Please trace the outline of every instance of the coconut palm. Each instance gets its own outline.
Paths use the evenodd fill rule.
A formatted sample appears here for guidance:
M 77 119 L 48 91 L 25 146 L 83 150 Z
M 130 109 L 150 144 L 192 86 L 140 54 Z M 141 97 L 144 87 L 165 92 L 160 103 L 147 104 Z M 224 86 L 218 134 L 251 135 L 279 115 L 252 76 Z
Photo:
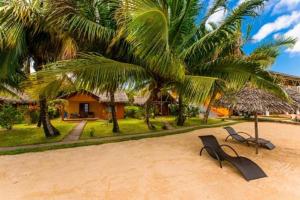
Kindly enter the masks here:
M 76 43 L 68 33 L 49 25 L 46 20 L 49 9 L 49 1 L 43 0 L 2 0 L 0 3 L 0 22 L 1 32 L 6 34 L 0 38 L 1 49 L 6 53 L 1 55 L 6 57 L 1 64 L 3 69 L 5 67 L 10 73 L 14 73 L 14 68 L 21 70 L 24 65 L 28 68 L 31 62 L 35 70 L 41 70 L 46 62 L 53 61 L 60 59 L 69 58 L 75 55 L 77 48 Z M 47 115 L 47 98 L 41 95 L 39 99 L 40 103 L 40 115 L 46 137 L 59 135 L 59 131 L 53 127 Z M 24 70 L 25 72 L 29 70 Z
M 74 3 L 70 7 L 72 1 L 60 0 L 58 5 L 62 6 L 53 13 L 53 24 L 63 25 L 73 32 L 79 31 L 80 35 L 86 35 L 89 39 L 104 34 L 108 30 L 116 30 L 111 40 L 102 40 L 101 56 L 91 56 L 87 59 L 68 60 L 50 66 L 62 69 L 72 65 L 78 71 L 87 70 L 94 75 L 93 70 L 103 69 L 99 75 L 91 79 L 99 84 L 107 83 L 104 77 L 111 77 L 109 81 L 118 81 L 120 73 L 140 72 L 139 74 L 147 75 L 147 82 L 139 78 L 139 83 L 147 85 L 151 89 L 151 94 L 145 110 L 149 110 L 151 101 L 163 87 L 167 87 L 171 85 L 178 86 L 178 92 L 181 98 L 190 101 L 201 102 L 211 93 L 211 89 L 218 79 L 228 77 L 228 72 L 235 72 L 237 67 L 244 66 L 232 79 L 239 83 L 257 74 L 252 74 L 258 67 L 256 63 L 250 61 L 225 57 L 221 59 L 216 52 L 222 44 L 226 43 L 237 31 L 241 22 L 244 17 L 257 15 L 256 9 L 264 4 L 264 0 L 255 0 L 247 1 L 232 11 L 220 25 L 211 31 L 206 30 L 207 19 L 221 7 L 226 5 L 226 1 L 217 0 L 198 25 L 196 21 L 199 14 L 200 5 L 198 0 L 170 1 L 148 0 L 141 0 L 137 1 L 131 0 L 118 1 L 117 8 L 113 9 L 116 21 L 108 25 L 101 22 L 100 12 L 90 12 L 95 14 L 94 23 L 88 23 L 82 20 L 76 26 L 72 20 L 78 19 Z M 113 54 L 111 50 L 119 49 L 125 46 L 126 53 L 119 50 L 117 54 Z M 104 63 L 114 66 L 112 71 L 102 66 Z M 81 76 L 82 81 L 86 81 L 89 85 L 93 85 L 88 78 Z M 146 120 L 149 126 L 149 115 L 146 113 Z M 110 58 L 109 63 L 105 63 L 107 58 Z M 82 68 L 77 67 L 80 61 Z M 128 68 L 128 63 L 133 64 Z M 104 1 L 111 3 L 116 1 Z M 116 27 L 111 28 L 111 24 Z

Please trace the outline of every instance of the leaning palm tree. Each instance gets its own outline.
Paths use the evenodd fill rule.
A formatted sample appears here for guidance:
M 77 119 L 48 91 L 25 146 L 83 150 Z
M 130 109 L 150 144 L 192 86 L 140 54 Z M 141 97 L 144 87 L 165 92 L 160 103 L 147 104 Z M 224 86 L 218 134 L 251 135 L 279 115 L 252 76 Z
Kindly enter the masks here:
M 27 70 L 23 72 L 27 72 L 30 65 L 37 71 L 41 70 L 46 62 L 73 57 L 76 53 L 77 47 L 75 40 L 71 36 L 71 35 L 56 27 L 50 25 L 47 19 L 49 9 L 50 1 L 44 0 L 33 0 L 29 1 L 25 0 L 7 0 L 3 1 L 0 1 L 0 23 L 1 31 L 5 33 L 5 37 L 0 38 L 1 49 L 5 52 L 6 59 L 1 64 L 11 71 L 11 69 L 16 68 L 20 70 L 25 65 Z M 43 117 L 47 111 L 47 97 L 40 95 L 39 101 L 40 103 L 40 119 L 44 127 L 46 137 L 47 136 L 52 136 L 59 135 L 59 131 L 55 130 L 48 117 Z

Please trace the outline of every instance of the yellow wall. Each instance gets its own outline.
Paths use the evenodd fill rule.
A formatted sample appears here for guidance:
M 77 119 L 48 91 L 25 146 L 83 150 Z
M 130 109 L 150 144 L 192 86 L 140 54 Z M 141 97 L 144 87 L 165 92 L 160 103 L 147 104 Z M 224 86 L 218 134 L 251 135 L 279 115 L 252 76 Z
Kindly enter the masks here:
M 65 109 L 69 116 L 73 113 L 75 113 L 79 114 L 79 104 L 82 103 L 88 103 L 89 105 L 89 110 L 94 113 L 96 118 L 105 119 L 107 119 L 109 116 L 107 110 L 108 105 L 105 103 L 101 103 L 91 96 L 84 94 L 78 94 L 78 95 L 70 97 L 68 100 L 68 104 Z M 124 104 L 122 103 L 117 103 L 116 106 L 117 114 L 117 118 L 120 119 L 124 118 Z

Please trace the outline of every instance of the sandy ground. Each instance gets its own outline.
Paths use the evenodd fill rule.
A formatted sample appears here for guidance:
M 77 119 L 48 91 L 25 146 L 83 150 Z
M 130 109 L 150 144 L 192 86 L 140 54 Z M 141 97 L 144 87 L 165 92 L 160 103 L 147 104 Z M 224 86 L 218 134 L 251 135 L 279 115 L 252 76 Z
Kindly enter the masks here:
M 262 149 L 259 155 L 255 155 L 255 148 L 230 141 L 226 143 L 231 145 L 242 155 L 248 157 L 259 164 L 267 173 L 269 177 L 249 182 L 245 181 L 241 175 L 230 164 L 224 164 L 223 169 L 219 168 L 217 163 L 205 153 L 201 158 L 198 153 L 202 145 L 197 135 L 213 134 L 218 137 L 219 142 L 223 143 L 227 133 L 221 128 L 203 129 L 183 134 L 118 143 L 59 150 L 10 156 L 0 156 L 0 199 L 11 200 L 20 199 L 24 200 L 57 199 L 81 199 L 115 199 L 119 200 L 134 199 L 187 199 L 236 200 L 241 199 L 246 200 L 275 199 L 300 200 L 300 126 L 266 123 L 260 123 L 260 132 L 262 137 L 269 139 L 278 147 L 272 151 Z M 237 130 L 253 132 L 253 123 L 243 123 L 234 126 Z

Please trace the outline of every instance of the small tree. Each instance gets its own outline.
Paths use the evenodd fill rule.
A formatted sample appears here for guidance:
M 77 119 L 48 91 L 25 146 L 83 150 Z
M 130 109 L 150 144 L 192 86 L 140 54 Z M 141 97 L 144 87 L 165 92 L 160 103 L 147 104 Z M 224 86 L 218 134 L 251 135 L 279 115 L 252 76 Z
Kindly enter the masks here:
M 7 129 L 7 130 L 11 130 L 13 127 L 13 125 L 21 121 L 22 119 L 22 113 L 14 107 L 8 104 L 6 104 L 2 106 L 0 110 L 0 126 Z

